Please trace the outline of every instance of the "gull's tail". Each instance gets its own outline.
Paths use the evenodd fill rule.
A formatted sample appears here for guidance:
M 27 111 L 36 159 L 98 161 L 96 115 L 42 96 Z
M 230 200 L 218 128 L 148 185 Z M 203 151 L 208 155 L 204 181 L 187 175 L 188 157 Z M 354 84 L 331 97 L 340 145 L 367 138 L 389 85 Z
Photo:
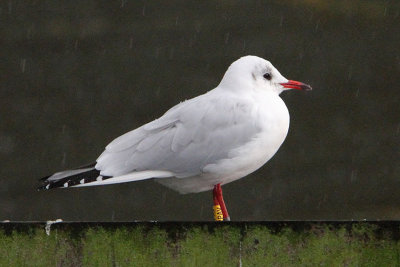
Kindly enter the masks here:
M 59 172 L 49 176 L 47 176 L 41 179 L 42 185 L 37 190 L 43 190 L 55 188 L 75 186 L 100 180 L 111 178 L 111 176 L 101 176 L 99 170 L 95 169 L 95 163 L 91 163 L 91 164 L 80 167 L 76 169 Z
M 42 185 L 37 190 L 45 190 L 55 188 L 80 187 L 87 186 L 91 186 L 112 184 L 129 182 L 143 180 L 153 178 L 161 178 L 170 177 L 174 175 L 170 172 L 166 171 L 159 171 L 153 170 L 134 172 L 119 176 L 115 177 L 101 175 L 99 170 L 95 168 L 96 162 L 88 165 L 80 167 L 76 169 L 59 172 L 41 179 Z

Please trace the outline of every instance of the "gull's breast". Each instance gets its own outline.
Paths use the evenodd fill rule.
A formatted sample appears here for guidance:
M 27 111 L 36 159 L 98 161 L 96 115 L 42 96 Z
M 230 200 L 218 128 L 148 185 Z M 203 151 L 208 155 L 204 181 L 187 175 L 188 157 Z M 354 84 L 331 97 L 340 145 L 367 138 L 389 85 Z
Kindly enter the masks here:
M 205 172 L 213 175 L 216 180 L 215 182 L 225 184 L 243 177 L 253 172 L 265 164 L 269 160 L 272 158 L 286 138 L 289 126 L 289 115 L 287 107 L 280 97 L 277 94 L 276 98 L 266 100 L 268 101 L 263 101 L 259 106 L 256 119 L 262 130 L 248 142 L 232 150 L 228 159 L 221 160 L 216 164 L 212 164 L 204 168 Z

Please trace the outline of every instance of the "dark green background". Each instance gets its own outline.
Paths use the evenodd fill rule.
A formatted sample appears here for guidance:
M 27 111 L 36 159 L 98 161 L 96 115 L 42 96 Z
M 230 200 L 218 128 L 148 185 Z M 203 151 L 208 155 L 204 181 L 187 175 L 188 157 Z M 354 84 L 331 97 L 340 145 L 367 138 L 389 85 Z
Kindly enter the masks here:
M 81 221 L 140 220 L 212 220 L 212 192 L 180 195 L 150 180 L 110 186 L 36 192 L 37 179 L 53 172 L 94 161 L 112 139 L 162 115 L 167 109 L 183 100 L 204 93 L 217 85 L 229 64 L 243 55 L 256 55 L 270 60 L 286 78 L 303 81 L 312 85 L 315 90 L 305 93 L 292 91 L 281 94 L 291 112 L 291 126 L 287 139 L 274 158 L 258 171 L 241 180 L 224 186 L 224 196 L 233 220 L 352 219 L 400 219 L 399 139 L 400 135 L 399 81 L 400 59 L 400 4 L 394 1 L 123 1 L 22 1 L 9 0 L 0 3 L 0 220 L 44 220 L 58 218 Z

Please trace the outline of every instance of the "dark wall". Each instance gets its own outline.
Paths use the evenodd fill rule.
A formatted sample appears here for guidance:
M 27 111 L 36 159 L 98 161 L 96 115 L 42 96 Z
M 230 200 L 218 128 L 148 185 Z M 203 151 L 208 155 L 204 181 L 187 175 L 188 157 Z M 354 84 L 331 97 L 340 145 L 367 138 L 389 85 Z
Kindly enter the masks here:
M 315 90 L 307 93 L 287 92 L 281 94 L 291 113 L 291 126 L 287 139 L 275 157 L 258 171 L 241 180 L 224 186 L 225 198 L 233 220 L 330 219 L 400 219 L 399 139 L 400 135 L 399 81 L 400 59 L 400 4 L 394 1 L 336 1 L 329 3 L 321 1 L 166 1 L 161 3 L 154 1 L 19 1 L 11 0 L 0 3 L 0 220 L 45 220 L 55 218 L 67 220 L 212 220 L 212 205 L 211 192 L 196 194 L 180 195 L 150 180 L 110 186 L 36 192 L 37 179 L 53 172 L 94 161 L 112 139 L 159 116 L 178 102 L 206 92 L 216 86 L 230 63 L 242 56 L 250 54 L 269 59 L 285 77 L 311 84 Z

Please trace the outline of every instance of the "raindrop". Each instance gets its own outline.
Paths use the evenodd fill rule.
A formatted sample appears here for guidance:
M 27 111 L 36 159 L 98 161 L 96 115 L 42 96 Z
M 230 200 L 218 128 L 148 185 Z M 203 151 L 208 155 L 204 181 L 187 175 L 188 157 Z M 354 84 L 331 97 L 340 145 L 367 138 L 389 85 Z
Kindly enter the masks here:
M 245 51 L 246 45 L 246 41 L 244 39 L 243 41 L 243 51 Z
M 14 152 L 15 142 L 11 136 L 2 135 L 0 132 L 0 153 L 4 153 L 5 154 Z
M 195 27 L 196 32 L 199 33 L 201 29 L 201 22 L 196 22 Z
M 33 23 L 27 30 L 26 38 L 28 39 L 32 39 L 34 26 Z
M 155 96 L 158 97 L 159 97 L 161 93 L 161 89 L 159 86 L 155 91 Z
M 352 76 L 352 70 L 353 66 L 351 65 L 350 65 L 348 73 L 348 80 L 351 80 Z
M 177 15 L 175 22 L 176 27 L 178 24 L 179 17 Z
M 65 166 L 66 162 L 66 152 L 64 152 L 63 154 L 62 163 L 61 161 L 63 168 Z
M 127 0 L 121 0 L 121 3 L 120 8 L 123 8 L 127 2 Z
M 388 15 L 387 14 L 387 7 L 385 7 L 384 12 L 384 16 Z
M 399 135 L 400 131 L 400 123 L 399 123 L 396 130 L 396 134 Z
M 267 196 L 269 197 L 267 198 L 272 198 L 273 196 L 273 188 L 271 185 L 268 190 Z
M 314 16 L 313 12 L 312 11 L 309 18 L 309 22 L 311 22 Z
M 230 35 L 229 31 L 228 33 L 225 34 L 225 44 L 228 44 L 229 39 Z
M 318 20 L 315 27 L 315 31 L 317 31 L 318 30 L 320 21 Z
M 145 12 L 146 8 L 144 4 L 142 11 L 142 16 L 145 16 Z
M 283 15 L 281 15 L 280 22 L 279 26 L 280 25 L 281 28 L 283 25 Z
M 327 199 L 327 195 L 325 194 L 324 193 L 322 200 L 319 201 L 317 206 L 318 210 L 324 202 L 325 203 Z
M 74 47 L 75 50 L 77 50 L 78 46 L 78 40 L 75 40 Z
M 360 89 L 358 87 L 355 95 L 356 99 L 357 98 L 359 97 L 359 93 Z
M 26 63 L 26 59 L 22 59 L 21 62 L 21 70 L 23 74 L 25 71 Z

